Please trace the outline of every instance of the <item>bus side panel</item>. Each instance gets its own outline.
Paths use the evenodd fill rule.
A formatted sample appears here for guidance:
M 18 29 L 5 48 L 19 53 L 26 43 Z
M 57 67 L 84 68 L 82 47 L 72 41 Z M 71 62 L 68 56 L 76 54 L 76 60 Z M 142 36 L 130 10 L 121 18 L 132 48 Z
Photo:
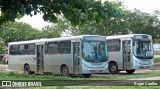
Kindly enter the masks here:
M 122 52 L 121 51 L 117 51 L 115 52 L 108 52 L 109 54 L 109 58 L 108 59 L 109 63 L 111 61 L 115 61 L 117 63 L 119 71 L 120 69 L 121 71 L 123 64 L 123 58 L 122 60 L 123 56 L 122 58 Z
M 8 67 L 10 69 L 22 71 L 24 70 L 24 65 L 27 64 L 30 66 L 31 71 L 36 71 L 36 62 L 35 55 L 11 55 L 9 56 Z
M 56 54 L 54 55 L 44 55 L 44 72 L 52 72 L 54 74 L 60 74 L 61 73 L 60 70 L 62 64 L 68 65 L 67 66 L 69 70 L 69 73 L 73 73 L 72 63 L 73 65 L 72 56 L 71 54 Z

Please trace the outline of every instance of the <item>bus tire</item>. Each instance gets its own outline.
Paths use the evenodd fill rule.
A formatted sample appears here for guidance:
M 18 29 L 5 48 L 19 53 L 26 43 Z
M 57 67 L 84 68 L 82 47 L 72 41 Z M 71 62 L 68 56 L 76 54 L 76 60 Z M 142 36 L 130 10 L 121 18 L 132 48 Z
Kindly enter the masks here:
M 84 79 L 85 78 L 88 78 L 92 75 L 90 74 L 83 74 Z
M 64 76 L 69 76 L 69 70 L 67 66 L 62 66 L 61 71 L 61 75 Z
M 29 65 L 25 65 L 24 68 L 24 74 L 30 74 L 31 73 Z
M 116 63 L 110 63 L 109 66 L 109 72 L 112 74 L 118 74 L 119 72 L 118 67 Z
M 133 70 L 127 70 L 125 71 L 129 74 L 133 74 L 135 71 L 135 69 L 131 69 Z

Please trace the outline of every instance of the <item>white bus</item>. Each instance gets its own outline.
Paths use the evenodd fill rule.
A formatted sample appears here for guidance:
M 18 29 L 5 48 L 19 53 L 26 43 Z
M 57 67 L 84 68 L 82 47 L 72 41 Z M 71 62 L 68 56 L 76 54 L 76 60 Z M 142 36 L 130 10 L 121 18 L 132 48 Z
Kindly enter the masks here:
M 11 69 L 23 71 L 27 74 L 32 72 L 37 74 L 49 72 L 57 75 L 58 74 L 63 75 L 63 76 L 75 74 L 76 75 L 81 74 L 85 77 L 89 77 L 93 73 L 106 73 L 108 70 L 108 52 L 106 39 L 104 36 L 92 35 L 84 35 L 80 36 L 65 37 L 55 38 L 45 39 L 26 41 L 14 42 L 10 42 L 8 45 L 9 51 L 8 49 L 9 56 L 8 67 Z
M 134 73 L 136 69 L 147 69 L 152 68 L 154 63 L 153 56 L 154 56 L 153 52 L 153 48 L 152 37 L 151 35 L 143 34 L 130 34 L 128 35 L 124 35 L 110 36 L 106 37 L 108 45 L 108 52 L 109 56 L 108 60 L 109 64 L 109 72 L 113 74 L 119 73 L 119 71 L 124 71 L 124 70 L 129 74 L 130 74 Z

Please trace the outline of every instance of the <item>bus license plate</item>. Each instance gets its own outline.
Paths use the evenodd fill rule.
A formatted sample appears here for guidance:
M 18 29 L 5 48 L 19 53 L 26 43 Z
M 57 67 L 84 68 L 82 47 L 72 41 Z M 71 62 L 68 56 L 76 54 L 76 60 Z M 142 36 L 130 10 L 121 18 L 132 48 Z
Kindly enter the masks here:
M 101 71 L 97 70 L 94 72 L 98 73 Z
M 145 66 L 142 68 L 146 69 L 149 67 Z

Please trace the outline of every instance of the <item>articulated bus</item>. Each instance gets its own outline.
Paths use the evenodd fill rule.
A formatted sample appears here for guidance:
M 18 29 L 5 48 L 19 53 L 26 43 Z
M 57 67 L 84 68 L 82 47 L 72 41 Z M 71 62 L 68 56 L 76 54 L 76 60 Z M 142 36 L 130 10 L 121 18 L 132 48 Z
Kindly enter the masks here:
M 106 73 L 108 70 L 108 53 L 107 44 L 105 36 L 91 35 L 83 35 L 79 36 L 64 37 L 56 38 L 43 39 L 27 41 L 14 42 L 10 42 L 8 45 L 9 51 L 8 49 L 9 56 L 8 60 L 8 65 L 9 69 L 17 70 L 22 71 L 27 74 L 32 73 L 40 74 L 45 73 L 51 73 L 57 75 L 61 75 L 65 76 L 70 75 L 77 75 L 79 74 L 84 76 L 85 77 L 90 77 L 92 73 Z
M 136 69 L 146 69 L 153 68 L 153 62 L 154 64 L 153 56 L 154 56 L 153 52 L 153 48 L 152 37 L 151 35 L 143 34 L 128 34 L 130 35 L 126 35 L 108 36 L 106 37 L 108 45 L 108 52 L 109 56 L 108 60 L 109 64 L 108 63 L 109 72 L 113 74 L 119 73 L 119 71 L 125 71 L 129 74 L 130 74 L 134 73 Z

